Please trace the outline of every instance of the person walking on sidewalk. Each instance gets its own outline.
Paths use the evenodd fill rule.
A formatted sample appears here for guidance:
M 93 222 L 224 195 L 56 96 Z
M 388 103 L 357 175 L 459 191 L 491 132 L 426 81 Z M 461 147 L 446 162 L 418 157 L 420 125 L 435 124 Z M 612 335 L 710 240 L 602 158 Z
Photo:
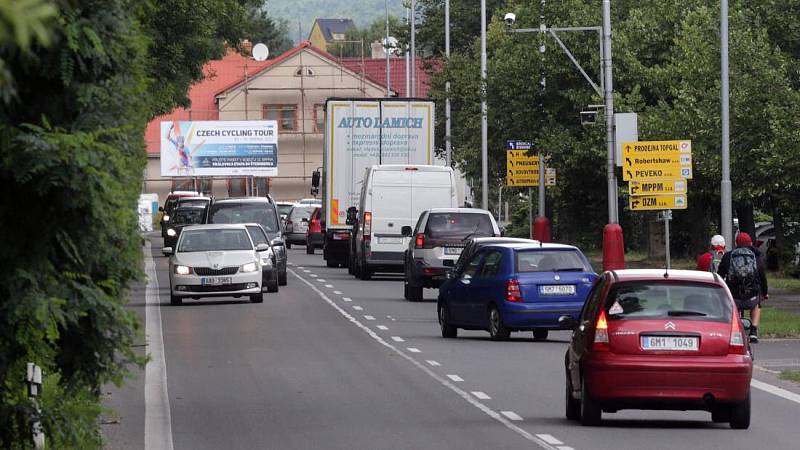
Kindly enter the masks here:
M 749 335 L 750 342 L 758 343 L 758 326 L 760 318 L 760 303 L 768 298 L 768 287 L 764 263 L 759 250 L 752 245 L 752 240 L 748 233 L 742 232 L 736 236 L 736 248 L 724 254 L 721 261 L 717 272 L 726 282 L 734 298 L 737 308 L 741 311 L 749 310 L 752 324 Z
M 715 235 L 711 238 L 709 251 L 699 256 L 697 261 L 696 270 L 710 272 L 717 272 L 720 263 L 725 252 L 726 243 L 724 237 L 720 235 Z

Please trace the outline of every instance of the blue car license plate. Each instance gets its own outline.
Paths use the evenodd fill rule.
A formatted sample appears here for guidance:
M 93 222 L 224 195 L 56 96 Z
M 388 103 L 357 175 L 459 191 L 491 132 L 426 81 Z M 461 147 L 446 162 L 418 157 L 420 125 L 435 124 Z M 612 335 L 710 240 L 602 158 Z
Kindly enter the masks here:
M 576 285 L 540 285 L 539 290 L 540 295 L 555 296 L 560 296 L 575 295 L 576 291 Z
M 200 279 L 203 286 L 216 286 L 230 284 L 232 283 L 232 277 L 205 277 Z

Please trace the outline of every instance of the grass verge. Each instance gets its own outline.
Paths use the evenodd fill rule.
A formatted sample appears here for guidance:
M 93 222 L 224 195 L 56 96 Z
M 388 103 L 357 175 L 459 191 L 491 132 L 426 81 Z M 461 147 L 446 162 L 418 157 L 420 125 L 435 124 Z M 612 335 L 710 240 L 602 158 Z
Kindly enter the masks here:
M 776 273 L 768 273 L 768 283 L 770 290 L 775 289 L 784 291 L 791 294 L 800 294 L 800 279 L 782 276 Z
M 781 379 L 795 382 L 800 383 L 800 371 L 794 370 L 785 370 L 780 373 L 779 378 Z
M 761 311 L 761 318 L 759 328 L 759 334 L 764 337 L 776 337 L 780 338 L 795 337 L 800 337 L 800 315 L 768 307 L 764 307 Z

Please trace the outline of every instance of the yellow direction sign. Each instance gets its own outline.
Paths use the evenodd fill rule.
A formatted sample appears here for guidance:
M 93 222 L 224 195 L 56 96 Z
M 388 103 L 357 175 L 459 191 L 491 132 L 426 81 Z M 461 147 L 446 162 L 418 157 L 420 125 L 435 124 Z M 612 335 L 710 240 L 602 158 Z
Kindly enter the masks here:
M 686 194 L 675 194 L 671 195 L 659 195 L 631 196 L 629 199 L 629 206 L 632 211 L 654 210 L 681 209 L 686 209 L 688 205 Z
M 539 160 L 538 155 L 528 155 L 527 150 L 507 150 L 507 170 L 506 174 L 507 186 L 512 187 L 533 187 L 538 186 L 539 176 Z M 556 171 L 552 168 L 546 168 L 545 175 L 545 186 L 554 186 L 556 182 Z
M 683 179 L 692 179 L 691 141 L 655 141 L 629 142 L 623 144 L 623 180 L 627 181 L 634 180 Z
M 670 194 L 685 193 L 687 192 L 687 184 L 686 180 L 680 179 L 667 179 L 665 180 L 652 180 L 648 181 L 632 180 L 629 183 L 629 191 L 631 196 Z

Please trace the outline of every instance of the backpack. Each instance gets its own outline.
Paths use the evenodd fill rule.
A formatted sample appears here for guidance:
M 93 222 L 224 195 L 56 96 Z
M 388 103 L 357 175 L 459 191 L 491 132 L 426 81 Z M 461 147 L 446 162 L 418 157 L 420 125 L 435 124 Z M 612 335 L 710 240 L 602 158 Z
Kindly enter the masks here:
M 722 252 L 714 251 L 711 252 L 711 262 L 708 270 L 711 272 L 716 273 L 720 264 L 723 254 Z
M 729 288 L 738 305 L 746 307 L 751 303 L 757 303 L 760 292 L 760 283 L 757 258 L 754 252 L 750 248 L 744 247 L 738 247 L 731 252 L 730 257 L 730 265 L 726 279 Z

